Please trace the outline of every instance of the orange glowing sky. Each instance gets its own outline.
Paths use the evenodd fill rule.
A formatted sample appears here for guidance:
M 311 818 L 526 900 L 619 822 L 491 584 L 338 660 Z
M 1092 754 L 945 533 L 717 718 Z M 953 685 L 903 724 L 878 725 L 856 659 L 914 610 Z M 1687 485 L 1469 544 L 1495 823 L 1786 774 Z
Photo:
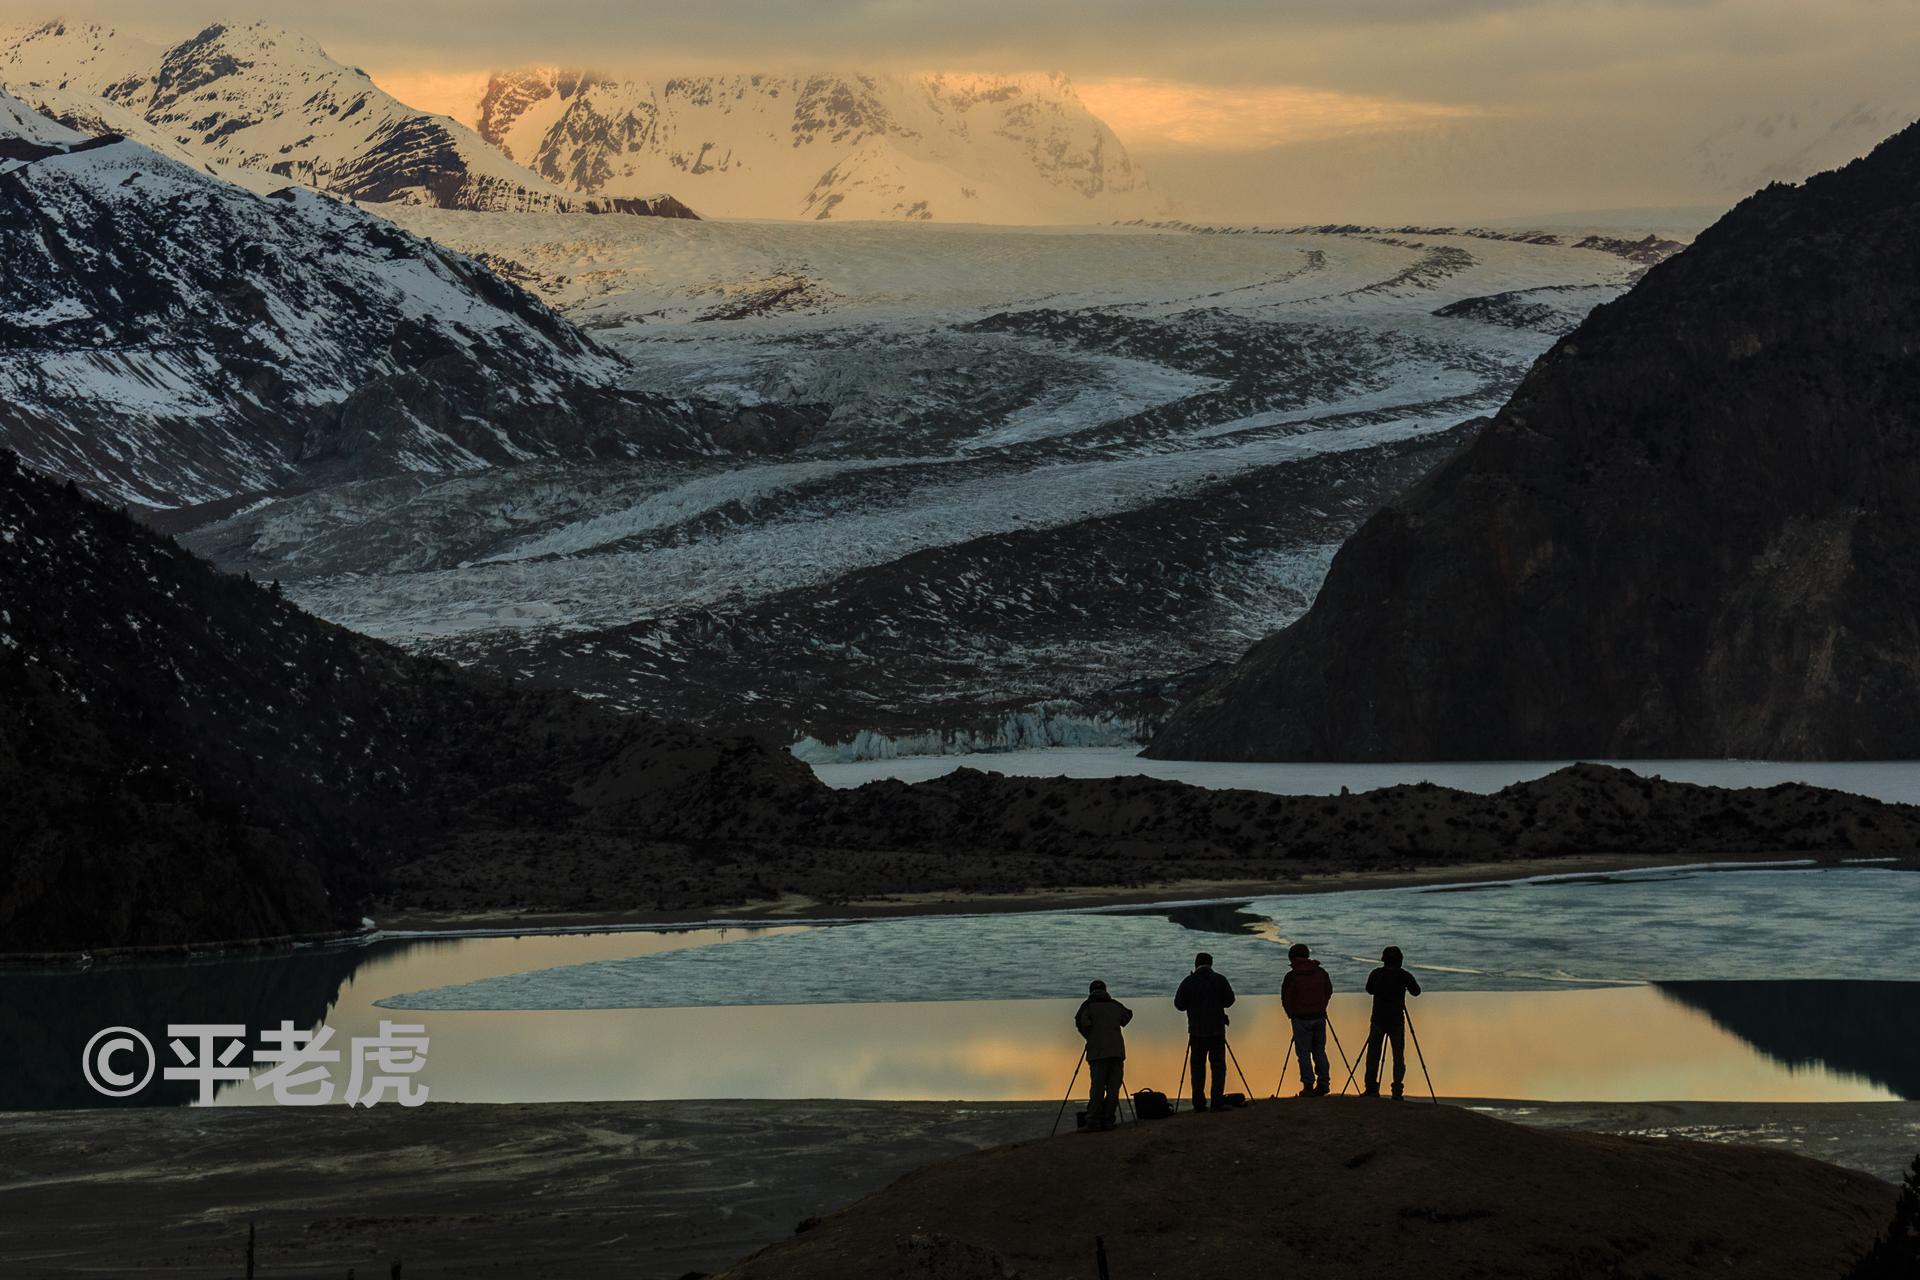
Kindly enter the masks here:
M 1251 85 L 1225 86 L 1121 75 L 1075 81 L 1079 97 L 1131 147 L 1150 151 L 1164 149 L 1243 150 L 1406 128 L 1440 120 L 1469 118 L 1483 113 L 1474 106 L 1427 103 L 1298 86 Z M 490 72 L 484 67 L 456 70 L 420 65 L 383 67 L 368 68 L 382 87 L 412 105 L 472 124 Z
M 1130 145 L 1145 150 L 1192 148 L 1211 150 L 1246 150 L 1367 133 L 1403 129 L 1438 120 L 1467 118 L 1483 113 L 1475 106 L 1426 103 L 1297 86 L 1217 86 L 1133 76 L 1078 81 L 1079 96 Z

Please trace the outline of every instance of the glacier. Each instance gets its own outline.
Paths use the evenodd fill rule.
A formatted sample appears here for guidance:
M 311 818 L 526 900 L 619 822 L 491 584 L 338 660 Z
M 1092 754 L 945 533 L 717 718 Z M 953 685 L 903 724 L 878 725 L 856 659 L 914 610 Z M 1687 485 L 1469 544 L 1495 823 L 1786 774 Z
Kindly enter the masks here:
M 1564 311 L 1618 295 L 1645 269 L 1646 248 L 1632 238 L 1428 228 L 1301 229 L 1245 234 L 1173 226 L 1027 227 L 617 219 L 411 208 L 384 211 L 408 231 L 471 256 L 531 289 L 623 361 L 628 385 L 751 411 L 786 403 L 818 406 L 818 423 L 773 451 L 570 466 L 546 462 L 401 484 L 381 477 L 288 496 L 193 530 L 187 542 L 231 567 L 280 580 L 304 606 L 374 635 L 507 674 L 581 689 L 616 705 L 777 736 L 813 759 L 1133 742 L 1149 735 L 1181 688 L 1308 607 L 1335 545 L 1375 506 L 1457 448 L 1548 345 Z M 1558 305 L 1542 310 L 1462 303 L 1551 288 Z

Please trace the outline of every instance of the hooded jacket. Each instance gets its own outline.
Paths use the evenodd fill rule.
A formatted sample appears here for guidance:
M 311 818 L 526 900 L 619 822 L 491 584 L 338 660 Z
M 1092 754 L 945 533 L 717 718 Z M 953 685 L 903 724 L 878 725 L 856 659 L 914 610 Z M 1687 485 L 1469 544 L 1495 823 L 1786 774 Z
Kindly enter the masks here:
M 1089 996 L 1078 1009 L 1075 1016 L 1075 1025 L 1086 1041 L 1086 1056 L 1089 1061 L 1125 1058 L 1125 1042 L 1121 1029 L 1131 1021 L 1133 1015 L 1130 1009 L 1104 992 Z
M 1291 1019 L 1326 1017 L 1333 988 L 1330 976 L 1317 960 L 1307 957 L 1290 959 L 1290 971 L 1283 980 L 1281 994 L 1283 1009 Z

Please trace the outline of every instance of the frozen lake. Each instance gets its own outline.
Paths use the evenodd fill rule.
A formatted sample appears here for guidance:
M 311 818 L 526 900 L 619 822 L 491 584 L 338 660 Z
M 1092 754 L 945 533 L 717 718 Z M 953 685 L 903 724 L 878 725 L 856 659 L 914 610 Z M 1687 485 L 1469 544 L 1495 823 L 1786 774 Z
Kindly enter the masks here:
M 1208 949 L 1244 993 L 1278 993 L 1290 943 L 1308 941 L 1342 990 L 1359 989 L 1385 943 L 1402 946 L 1410 969 L 1436 991 L 1514 992 L 1695 980 L 1750 981 L 1838 978 L 1911 978 L 1920 918 L 1920 876 L 1900 870 L 1842 869 L 1647 872 L 1551 877 L 1509 882 L 1286 895 L 1221 902 L 1058 911 L 903 917 L 772 933 L 727 943 L 519 973 L 395 996 L 382 1002 L 396 1009 L 589 1009 L 1041 999 L 1084 992 L 1087 980 L 1102 977 L 1116 993 L 1158 991 L 1184 975 L 1195 950 Z
M 1273 1090 L 1287 1042 L 1276 995 L 1290 939 L 1310 940 L 1335 979 L 1334 1030 L 1353 1051 L 1367 1019 L 1363 977 L 1384 942 L 1401 944 L 1427 992 L 1411 1008 L 1441 1094 L 1555 1100 L 1920 1100 L 1920 983 L 1910 981 L 1919 950 L 1920 876 L 1878 868 L 1643 873 L 1062 912 L 907 918 L 834 924 L 392 939 L 271 956 L 0 976 L 0 1025 L 14 1046 L 15 1069 L 0 1077 L 0 1108 L 104 1106 L 80 1077 L 82 1047 L 102 1027 L 131 1026 L 161 1043 L 168 1023 L 331 1026 L 341 1041 L 374 1033 L 382 1019 L 423 1025 L 432 1045 L 423 1079 L 437 1100 L 486 1102 L 690 1098 L 1032 1099 L 1058 1096 L 1080 1048 L 1070 1017 L 1090 977 L 1103 977 L 1138 1014 L 1128 1033 L 1131 1083 L 1172 1087 L 1184 1034 L 1170 995 L 1197 950 L 1210 950 L 1243 995 L 1233 1012 L 1232 1045 L 1257 1094 Z M 158 1081 L 124 1106 L 188 1102 L 189 1085 Z M 221 1087 L 220 1106 L 271 1100 L 246 1082 Z
M 1541 777 L 1574 761 L 1506 761 L 1362 764 L 1308 763 L 1232 763 L 1141 759 L 1133 748 L 1059 748 L 1040 750 L 813 764 L 816 775 L 831 785 L 848 788 L 886 777 L 913 782 L 939 777 L 963 767 L 1018 776 L 1095 778 L 1142 775 L 1218 789 L 1243 789 L 1295 795 L 1337 794 L 1343 786 L 1355 792 L 1423 782 L 1486 794 L 1517 782 Z M 1920 803 L 1920 761 L 1834 762 L 1785 762 L 1698 759 L 1598 761 L 1674 781 L 1729 787 L 1764 787 L 1783 782 L 1803 782 L 1893 802 Z

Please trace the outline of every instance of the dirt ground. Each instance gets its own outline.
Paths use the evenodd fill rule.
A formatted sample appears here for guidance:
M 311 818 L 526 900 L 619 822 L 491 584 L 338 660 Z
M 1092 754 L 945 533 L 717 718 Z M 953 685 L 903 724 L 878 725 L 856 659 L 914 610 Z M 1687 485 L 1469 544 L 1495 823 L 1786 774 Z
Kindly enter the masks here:
M 1895 1189 L 1877 1179 L 1785 1153 L 1738 1146 L 1527 1128 L 1455 1106 L 1335 1098 L 1284 1102 L 998 1148 L 932 1165 L 721 1274 L 728 1280 L 999 1280 L 1078 1280 L 1091 1274 L 1098 1249 L 1116 1276 L 1206 1280 L 1238 1275 L 1447 1278 L 1736 1275 L 1749 1278 L 1839 1276 L 1892 1217 Z
M 520 1105 L 433 1104 L 414 1110 L 234 1108 L 0 1113 L 0 1274 L 14 1280 L 113 1276 L 240 1277 L 247 1221 L 256 1223 L 260 1276 L 385 1277 L 392 1261 L 403 1261 L 405 1278 L 520 1276 L 662 1278 L 717 1271 L 925 1165 L 1045 1133 L 1054 1103 L 910 1103 L 705 1101 Z M 1892 1180 L 1920 1146 L 1920 1104 L 1548 1104 L 1478 1103 L 1522 1123 L 1751 1142 L 1816 1155 Z M 1303 1103 L 1265 1103 L 1248 1114 L 1219 1117 L 1221 1125 L 1292 1115 Z M 1293 1140 L 1285 1132 L 1261 1139 L 1260 1162 L 1287 1164 Z M 1195 1132 L 1178 1119 L 1139 1131 Z M 1863 1185 L 1828 1171 L 1835 1187 Z
M 403 1261 L 406 1280 L 443 1277 L 676 1277 L 716 1269 L 926 1162 L 1034 1134 L 1040 1122 L 1029 1105 L 651 1102 L 529 1105 L 430 1104 L 419 1108 L 234 1108 L 6 1113 L 0 1117 L 0 1270 L 10 1280 L 88 1276 L 242 1277 L 247 1222 L 255 1222 L 261 1277 L 386 1277 L 391 1262 Z

